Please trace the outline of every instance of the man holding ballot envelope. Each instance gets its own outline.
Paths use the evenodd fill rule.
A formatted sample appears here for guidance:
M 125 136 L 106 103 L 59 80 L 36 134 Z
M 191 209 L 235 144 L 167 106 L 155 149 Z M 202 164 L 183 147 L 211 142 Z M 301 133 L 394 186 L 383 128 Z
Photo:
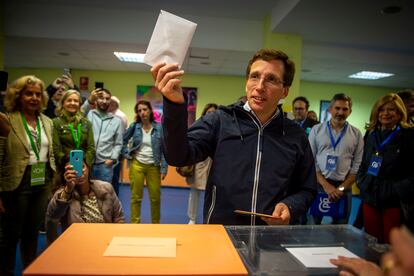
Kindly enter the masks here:
M 306 212 L 316 194 L 316 181 L 314 160 L 308 140 L 302 129 L 294 122 L 284 117 L 282 110 L 277 107 L 279 101 L 287 96 L 294 77 L 295 68 L 294 64 L 285 53 L 276 50 L 262 49 L 255 54 L 247 66 L 246 87 L 247 103 L 240 102 L 229 106 L 221 106 L 217 111 L 203 117 L 187 129 L 187 110 L 185 96 L 182 91 L 180 77 L 184 75 L 178 64 L 158 63 L 152 67 L 151 72 L 155 82 L 155 87 L 163 94 L 164 100 L 163 122 L 165 155 L 168 163 L 174 166 L 181 166 L 198 163 L 210 156 L 213 160 L 205 193 L 204 212 L 204 222 L 209 223 L 231 225 L 254 224 L 289 224 L 296 223 L 302 214 Z M 252 214 L 250 212 L 271 215 L 271 217 Z

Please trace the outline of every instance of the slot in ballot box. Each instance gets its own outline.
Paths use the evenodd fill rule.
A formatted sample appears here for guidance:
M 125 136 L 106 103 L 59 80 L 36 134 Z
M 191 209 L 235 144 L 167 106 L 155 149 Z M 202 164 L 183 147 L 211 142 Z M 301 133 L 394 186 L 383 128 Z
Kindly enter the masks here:
M 52 244 L 24 271 L 22 275 L 247 275 L 247 271 L 225 230 L 222 225 L 148 224 L 84 224 L 73 224 Z M 127 237 L 176 238 L 176 257 L 127 257 L 103 256 L 114 237 Z

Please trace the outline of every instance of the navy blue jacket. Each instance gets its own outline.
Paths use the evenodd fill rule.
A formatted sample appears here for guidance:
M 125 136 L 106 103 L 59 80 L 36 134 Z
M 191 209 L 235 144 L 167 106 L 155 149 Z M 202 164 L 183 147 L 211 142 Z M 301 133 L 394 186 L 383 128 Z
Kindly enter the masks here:
M 383 153 L 381 151 L 382 163 L 377 177 L 367 173 L 370 165 L 372 156 L 376 153 L 376 139 L 372 132 L 368 132 L 364 138 L 364 150 L 363 159 L 357 175 L 357 184 L 360 189 L 360 196 L 362 201 L 378 208 L 397 208 L 405 204 L 411 204 L 413 207 L 414 181 L 414 172 L 412 164 L 414 153 L 414 129 L 408 128 L 403 128 L 384 146 Z M 377 131 L 380 142 L 386 139 L 391 132 L 386 130 L 384 131 Z M 413 226 L 414 224 L 414 214 L 411 214 Z
M 255 221 L 249 216 L 238 215 L 233 212 L 237 209 L 272 214 L 276 204 L 283 201 L 290 209 L 292 223 L 306 211 L 315 197 L 317 187 L 314 160 L 308 140 L 302 129 L 293 121 L 283 118 L 282 112 L 263 127 L 255 116 L 243 109 L 242 103 L 226 107 L 221 107 L 215 112 L 207 114 L 194 123 L 187 133 L 187 112 L 185 104 L 175 104 L 164 98 L 163 133 L 164 152 L 168 163 L 175 166 L 181 166 L 193 164 L 205 160 L 209 155 L 213 160 L 206 188 L 204 206 L 204 223 L 210 223 L 231 225 L 254 224 L 265 224 L 259 217 Z

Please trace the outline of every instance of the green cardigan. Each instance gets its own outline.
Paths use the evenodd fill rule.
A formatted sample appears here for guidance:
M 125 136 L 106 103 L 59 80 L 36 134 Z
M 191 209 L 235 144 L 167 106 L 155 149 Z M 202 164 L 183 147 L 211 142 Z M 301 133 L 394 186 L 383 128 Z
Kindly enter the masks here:
M 64 169 L 65 164 L 63 164 L 65 157 L 69 155 L 70 151 L 76 149 L 75 142 L 71 131 L 69 125 L 71 118 L 68 119 L 65 115 L 62 115 L 53 119 L 53 147 L 54 155 L 56 159 L 56 164 L 59 171 Z M 92 124 L 85 117 L 81 116 L 80 118 L 81 128 L 81 136 L 79 149 L 84 151 L 84 159 L 87 165 L 92 168 L 93 161 L 95 157 L 95 149 L 93 133 L 92 128 Z M 74 129 L 77 130 L 77 123 L 75 120 L 73 124 Z

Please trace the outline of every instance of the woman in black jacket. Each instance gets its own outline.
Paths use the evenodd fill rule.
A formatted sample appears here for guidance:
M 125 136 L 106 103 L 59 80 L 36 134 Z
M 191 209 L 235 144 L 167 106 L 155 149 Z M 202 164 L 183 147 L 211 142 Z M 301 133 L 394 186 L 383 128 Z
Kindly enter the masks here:
M 406 109 L 400 97 L 394 93 L 389 93 L 378 100 L 375 104 L 372 110 L 370 120 L 365 137 L 364 154 L 362 162 L 357 177 L 357 183 L 361 191 L 361 197 L 363 204 L 363 214 L 365 231 L 369 234 L 377 238 L 380 243 L 389 243 L 389 233 L 392 228 L 398 226 L 404 221 L 408 224 L 408 213 L 401 216 L 402 207 L 409 206 L 414 190 L 414 171 L 411 166 L 414 153 L 414 131 L 407 122 Z

